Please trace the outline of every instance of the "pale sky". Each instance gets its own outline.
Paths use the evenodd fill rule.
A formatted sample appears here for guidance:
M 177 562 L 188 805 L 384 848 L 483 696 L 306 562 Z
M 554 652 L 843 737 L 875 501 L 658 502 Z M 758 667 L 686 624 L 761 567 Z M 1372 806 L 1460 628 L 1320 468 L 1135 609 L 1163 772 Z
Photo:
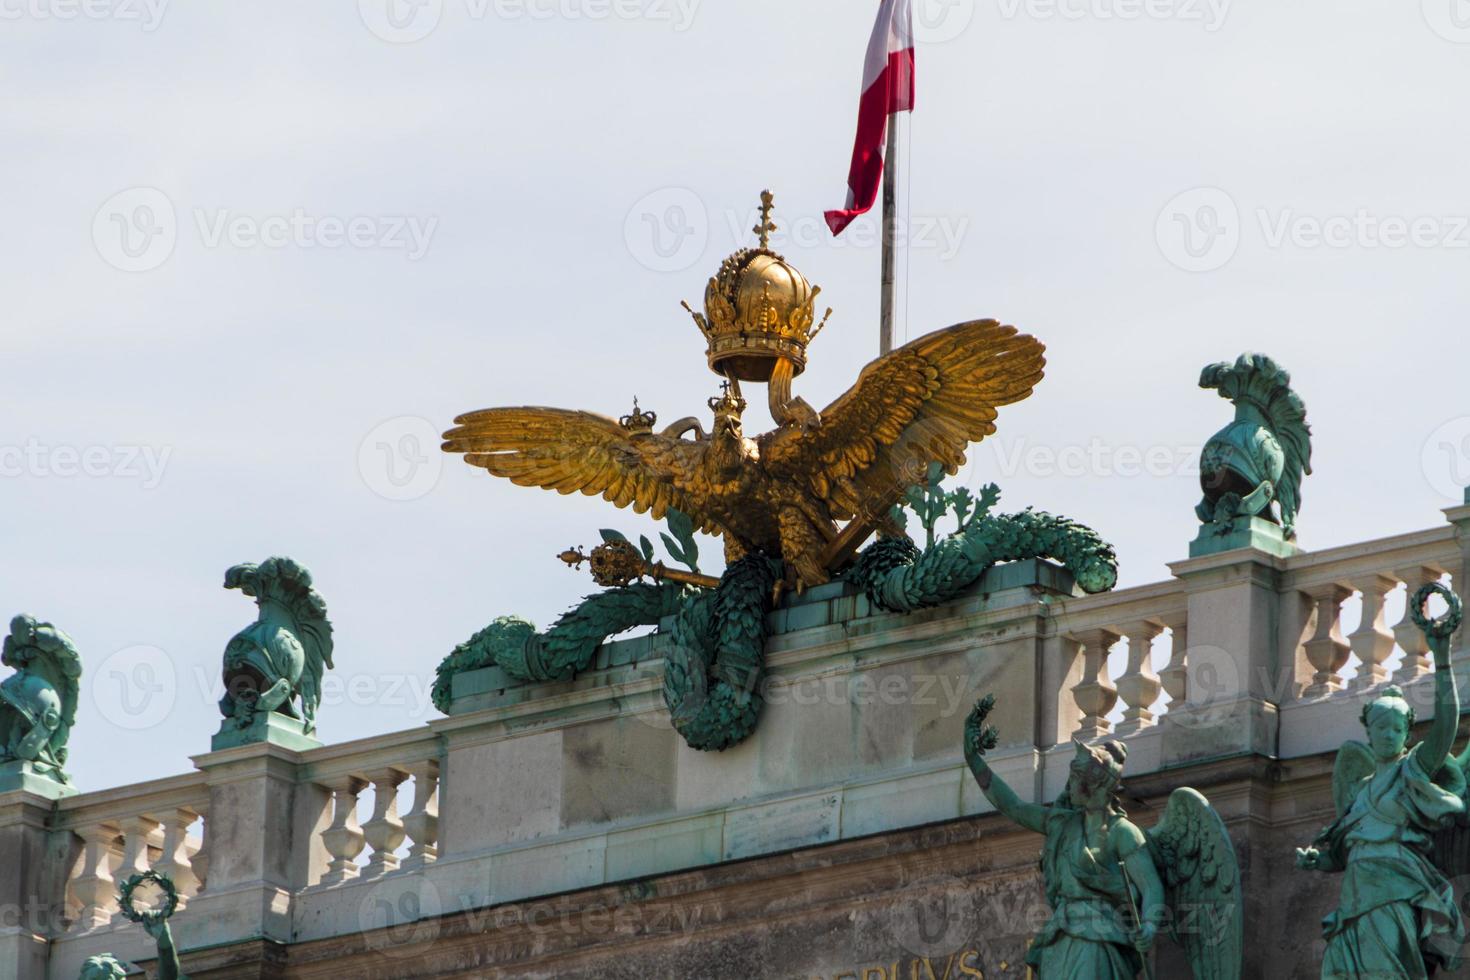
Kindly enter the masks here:
M 250 600 L 220 588 L 226 566 L 287 553 L 312 568 L 336 628 L 338 668 L 319 722 L 328 743 L 417 726 L 436 716 L 427 689 L 440 658 L 495 616 L 518 612 L 545 626 L 593 586 L 553 556 L 611 526 L 635 533 L 648 524 L 601 501 L 515 487 L 438 453 L 435 437 L 462 410 L 530 402 L 623 414 L 635 395 L 667 421 L 705 410 L 717 383 L 680 299 L 696 302 L 724 254 L 747 242 L 760 189 L 775 190 L 779 246 L 836 308 L 795 391 L 820 408 L 876 353 L 879 254 L 871 221 L 833 242 L 819 214 L 842 203 L 872 3 L 829 0 L 388 0 L 237 4 L 130 0 L 0 0 L 4 307 L 0 347 L 8 373 L 7 421 L 0 429 L 0 607 L 50 620 L 74 637 L 87 664 L 70 768 L 83 790 L 189 771 L 217 728 L 218 667 L 226 640 L 254 618 Z M 1048 344 L 1048 375 L 1030 400 L 1002 411 L 998 436 L 973 450 L 968 483 L 999 482 L 1004 511 L 1031 505 L 1086 520 L 1119 548 L 1122 586 L 1162 580 L 1196 533 L 1194 451 L 1231 417 L 1228 403 L 1195 387 L 1201 366 L 1258 348 L 1290 367 L 1314 428 L 1316 474 L 1304 485 L 1300 543 L 1318 549 L 1436 525 L 1470 475 L 1470 400 L 1464 352 L 1470 295 L 1470 132 L 1463 109 L 1470 75 L 1470 7 L 1460 0 L 1368 4 L 1139 0 L 918 0 L 917 111 L 905 124 L 905 213 L 912 221 L 899 332 L 907 337 L 983 315 L 1014 323 Z

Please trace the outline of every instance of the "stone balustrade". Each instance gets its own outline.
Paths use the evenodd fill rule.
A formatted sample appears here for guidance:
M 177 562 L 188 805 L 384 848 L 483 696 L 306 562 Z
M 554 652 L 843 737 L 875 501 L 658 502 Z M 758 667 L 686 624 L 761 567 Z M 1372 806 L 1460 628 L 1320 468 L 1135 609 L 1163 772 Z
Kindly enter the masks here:
M 1034 799 L 1051 798 L 1065 781 L 1070 739 L 1111 737 L 1128 742 L 1130 779 L 1194 762 L 1252 756 L 1287 760 L 1329 752 L 1357 732 L 1357 705 L 1390 680 L 1404 686 L 1432 714 L 1427 648 L 1402 607 L 1418 585 L 1444 579 L 1468 599 L 1469 506 L 1447 511 L 1450 523 L 1428 530 L 1286 557 L 1244 548 L 1175 563 L 1169 581 L 1084 597 L 1053 564 L 1026 561 L 992 569 L 969 593 L 943 607 L 908 615 L 880 613 L 839 583 L 813 589 L 773 615 L 763 718 L 754 738 L 723 753 L 695 753 L 672 731 L 660 694 L 663 636 L 606 643 L 592 672 L 563 684 L 518 684 L 493 667 L 455 677 L 453 712 L 418 729 L 301 751 L 260 743 L 199 755 L 189 775 L 69 797 L 42 811 L 14 793 L 0 797 L 0 833 L 21 826 L 68 870 L 49 899 L 59 912 L 42 934 L 51 942 L 49 976 L 74 976 L 82 959 L 104 949 L 145 957 L 146 937 L 119 921 L 116 885 L 129 874 L 154 867 L 175 879 L 186 905 L 176 924 L 184 948 L 220 947 L 247 941 L 302 942 L 361 934 L 375 942 L 422 941 L 436 915 L 964 817 L 989 809 L 960 760 L 960 735 L 968 708 L 981 693 L 997 693 L 995 769 Z

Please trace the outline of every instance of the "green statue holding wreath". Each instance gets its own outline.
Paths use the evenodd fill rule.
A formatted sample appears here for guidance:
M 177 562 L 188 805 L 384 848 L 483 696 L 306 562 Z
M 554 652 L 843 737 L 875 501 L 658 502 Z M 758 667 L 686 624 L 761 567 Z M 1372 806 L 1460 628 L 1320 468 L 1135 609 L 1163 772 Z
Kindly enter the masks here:
M 190 980 L 182 971 L 168 921 L 178 905 L 178 892 L 172 880 L 162 873 L 149 870 L 131 876 L 120 885 L 118 898 L 121 911 L 131 921 L 141 924 L 157 944 L 157 980 Z M 126 980 L 127 966 L 112 954 L 101 954 L 90 958 L 85 962 L 79 976 L 79 980 Z M 162 892 L 162 902 L 158 907 L 139 910 L 136 906 L 134 897 L 139 887 L 146 884 L 155 887 Z
M 1459 696 L 1450 663 L 1449 640 L 1462 622 L 1460 599 L 1439 584 L 1424 585 L 1410 600 L 1410 613 L 1429 641 L 1435 664 L 1435 717 L 1430 731 L 1416 746 L 1406 748 L 1415 713 L 1401 689 L 1390 685 L 1361 712 L 1368 742 L 1350 741 L 1340 748 L 1332 777 L 1337 819 L 1295 856 L 1298 868 L 1343 874 L 1339 907 L 1322 921 L 1327 942 L 1321 977 L 1426 978 L 1441 968 L 1453 969 L 1459 964 L 1467 930 L 1449 880 L 1470 869 L 1470 839 L 1465 830 L 1466 763 L 1470 763 L 1470 751 L 1457 758 L 1450 755 L 1459 720 Z M 1446 614 L 1430 620 L 1425 605 L 1437 593 L 1449 605 Z

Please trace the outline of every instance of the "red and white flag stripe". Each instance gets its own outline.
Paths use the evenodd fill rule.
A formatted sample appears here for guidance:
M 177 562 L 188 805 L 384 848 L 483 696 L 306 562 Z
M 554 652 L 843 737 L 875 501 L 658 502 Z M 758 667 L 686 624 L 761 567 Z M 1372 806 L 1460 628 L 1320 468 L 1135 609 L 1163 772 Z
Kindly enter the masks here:
M 914 101 L 914 53 L 911 0 L 881 0 L 878 16 L 866 55 L 856 137 L 849 174 L 846 204 L 843 209 L 826 211 L 825 218 L 834 236 L 841 233 L 855 218 L 871 209 L 876 200 L 882 177 L 889 116 L 896 112 L 912 110 Z

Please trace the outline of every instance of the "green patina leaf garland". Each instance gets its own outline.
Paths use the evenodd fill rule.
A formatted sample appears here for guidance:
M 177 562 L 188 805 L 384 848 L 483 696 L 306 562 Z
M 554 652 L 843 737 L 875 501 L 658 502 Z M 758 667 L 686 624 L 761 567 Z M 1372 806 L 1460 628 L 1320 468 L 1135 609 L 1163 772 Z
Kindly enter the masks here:
M 665 655 L 663 693 L 674 727 L 692 748 L 719 751 L 740 743 L 755 730 L 763 704 L 764 652 L 773 587 L 781 573 L 781 563 L 761 555 L 749 555 L 730 564 L 714 589 L 635 583 L 590 595 L 542 634 L 524 618 L 502 617 L 456 648 L 439 667 L 432 693 L 435 705 L 447 712 L 453 674 L 494 664 L 521 681 L 567 680 L 592 665 L 598 645 L 611 636 L 640 625 L 653 625 L 673 614 L 672 645 Z M 864 549 L 842 577 L 863 590 L 875 609 L 905 613 L 949 601 L 964 591 L 995 563 L 1047 557 L 1063 564 L 1086 593 L 1110 590 L 1117 581 L 1116 552 L 1091 529 L 1070 519 L 1029 509 L 1014 515 L 991 516 L 988 512 L 1000 495 L 993 484 L 982 489 L 978 499 L 965 489 L 946 493 L 933 473 L 926 486 L 913 489 L 904 500 L 920 519 L 928 544 L 923 550 L 908 537 L 881 538 Z M 676 541 L 662 534 L 670 554 L 694 569 L 698 551 L 686 519 L 670 518 Z M 959 529 L 936 541 L 935 524 L 947 512 L 954 513 Z M 646 559 L 651 550 L 645 538 L 640 544 Z

